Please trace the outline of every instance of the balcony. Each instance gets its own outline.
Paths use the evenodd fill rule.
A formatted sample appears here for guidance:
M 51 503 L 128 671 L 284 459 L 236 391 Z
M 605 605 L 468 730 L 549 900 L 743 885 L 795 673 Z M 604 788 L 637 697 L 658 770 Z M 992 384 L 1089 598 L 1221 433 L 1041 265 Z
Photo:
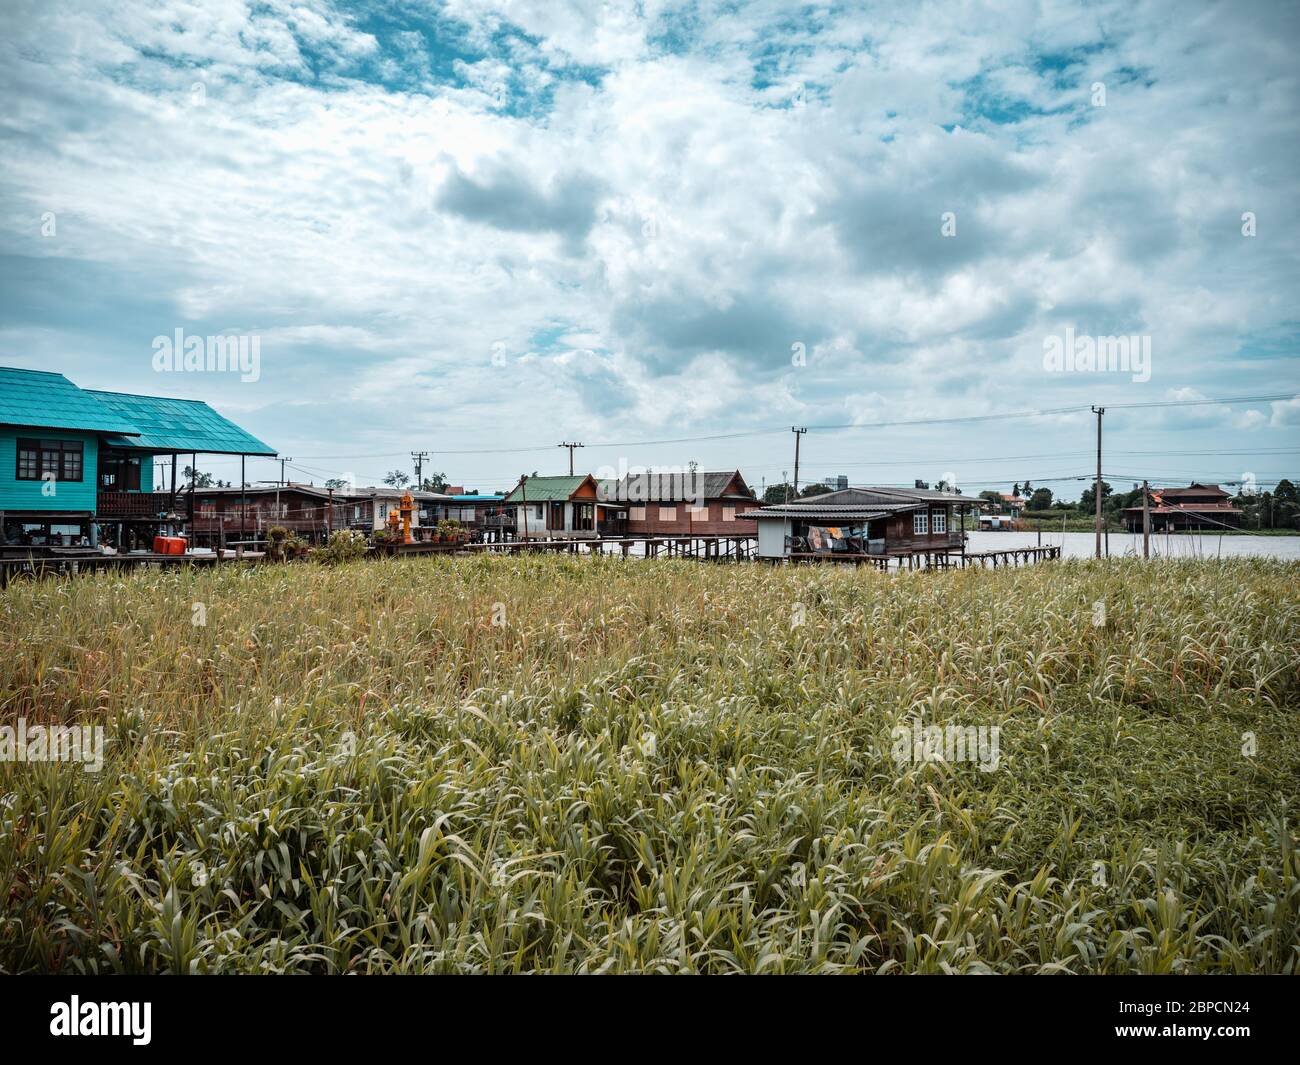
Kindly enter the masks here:
M 188 493 L 179 493 L 173 497 L 172 493 L 162 492 L 98 491 L 96 517 L 105 520 L 159 520 L 163 515 L 174 513 L 183 518 L 188 518 L 190 511 L 190 497 Z

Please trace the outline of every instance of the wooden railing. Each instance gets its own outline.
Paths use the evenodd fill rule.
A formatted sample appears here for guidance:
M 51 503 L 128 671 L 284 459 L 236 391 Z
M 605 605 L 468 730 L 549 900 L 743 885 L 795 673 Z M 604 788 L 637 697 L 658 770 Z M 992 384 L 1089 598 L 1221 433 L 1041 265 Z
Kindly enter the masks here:
M 191 496 L 187 493 L 178 493 L 173 497 L 171 493 L 162 492 L 98 491 L 96 516 L 103 519 L 157 519 L 168 513 L 174 513 L 183 518 L 189 518 Z

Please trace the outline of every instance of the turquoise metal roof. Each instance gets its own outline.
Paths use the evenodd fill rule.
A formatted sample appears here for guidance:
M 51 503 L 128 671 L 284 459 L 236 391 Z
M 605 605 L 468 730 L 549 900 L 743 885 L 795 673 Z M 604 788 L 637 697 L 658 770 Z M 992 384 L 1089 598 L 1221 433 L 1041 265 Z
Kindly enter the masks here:
M 505 502 L 512 503 L 525 501 L 532 503 L 551 501 L 567 501 L 589 476 L 584 474 L 569 476 L 537 476 L 529 477 L 522 491 L 518 485 L 506 496 Z
M 139 435 L 133 438 L 111 438 L 107 442 L 110 447 L 158 452 L 185 452 L 215 454 L 239 454 L 273 456 L 277 451 L 223 417 L 202 401 L 87 390 L 90 395 L 134 424 Z
M 0 366 L 0 424 L 25 427 L 49 428 L 136 435 L 139 431 L 132 419 L 123 412 L 104 403 L 96 395 L 79 388 L 60 373 Z

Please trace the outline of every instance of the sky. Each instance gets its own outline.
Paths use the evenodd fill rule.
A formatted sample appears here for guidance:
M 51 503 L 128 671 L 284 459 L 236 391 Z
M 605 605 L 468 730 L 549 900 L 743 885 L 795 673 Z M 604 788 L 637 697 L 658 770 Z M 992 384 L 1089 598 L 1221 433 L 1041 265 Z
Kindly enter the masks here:
M 1095 405 L 1104 405 L 1105 470 L 1110 483 L 1271 480 L 1300 474 L 1300 66 L 1300 6 L 1293 3 L 745 3 L 243 0 L 9 0 L 0 15 L 0 364 L 60 371 L 81 386 L 203 399 L 288 457 L 291 479 L 376 481 L 420 451 L 454 483 L 486 491 L 513 486 L 521 473 L 567 473 L 566 441 L 580 441 L 578 471 L 684 466 L 740 470 L 756 489 L 793 471 L 794 426 L 802 426 L 800 482 L 844 473 L 852 484 L 954 483 L 968 493 L 1030 480 L 1072 500 L 1095 465 Z M 157 339 L 177 334 L 256 342 L 257 373 L 159 368 Z M 1134 338 L 1124 368 L 1089 369 L 1087 354 L 1112 337 Z M 238 475 L 238 460 L 203 458 L 199 466 L 226 480 Z M 249 480 L 278 477 L 278 463 L 250 459 Z M 1257 396 L 1240 403 L 1125 407 Z M 1050 360 L 1068 344 L 1079 361 Z

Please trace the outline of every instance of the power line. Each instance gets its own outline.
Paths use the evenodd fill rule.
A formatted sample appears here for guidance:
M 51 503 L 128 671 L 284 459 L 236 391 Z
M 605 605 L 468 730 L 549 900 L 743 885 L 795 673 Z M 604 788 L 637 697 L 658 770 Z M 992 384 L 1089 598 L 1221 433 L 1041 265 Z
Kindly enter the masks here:
M 874 422 L 832 423 L 806 426 L 812 432 L 849 431 L 948 424 L 963 424 L 1026 418 L 1049 417 L 1090 411 L 1089 404 L 1063 407 L 939 418 L 906 419 Z M 634 447 L 704 442 L 781 434 L 790 430 L 783 426 L 686 437 L 596 442 L 584 446 L 595 448 Z M 1295 398 L 1296 393 L 1275 393 L 1246 396 L 1110 404 L 1112 409 L 1162 408 L 1281 401 Z M 439 449 L 439 453 L 448 455 L 509 454 L 549 451 L 554 445 L 528 445 L 508 448 Z M 397 457 L 404 452 L 361 455 L 305 455 L 307 459 L 351 459 Z

